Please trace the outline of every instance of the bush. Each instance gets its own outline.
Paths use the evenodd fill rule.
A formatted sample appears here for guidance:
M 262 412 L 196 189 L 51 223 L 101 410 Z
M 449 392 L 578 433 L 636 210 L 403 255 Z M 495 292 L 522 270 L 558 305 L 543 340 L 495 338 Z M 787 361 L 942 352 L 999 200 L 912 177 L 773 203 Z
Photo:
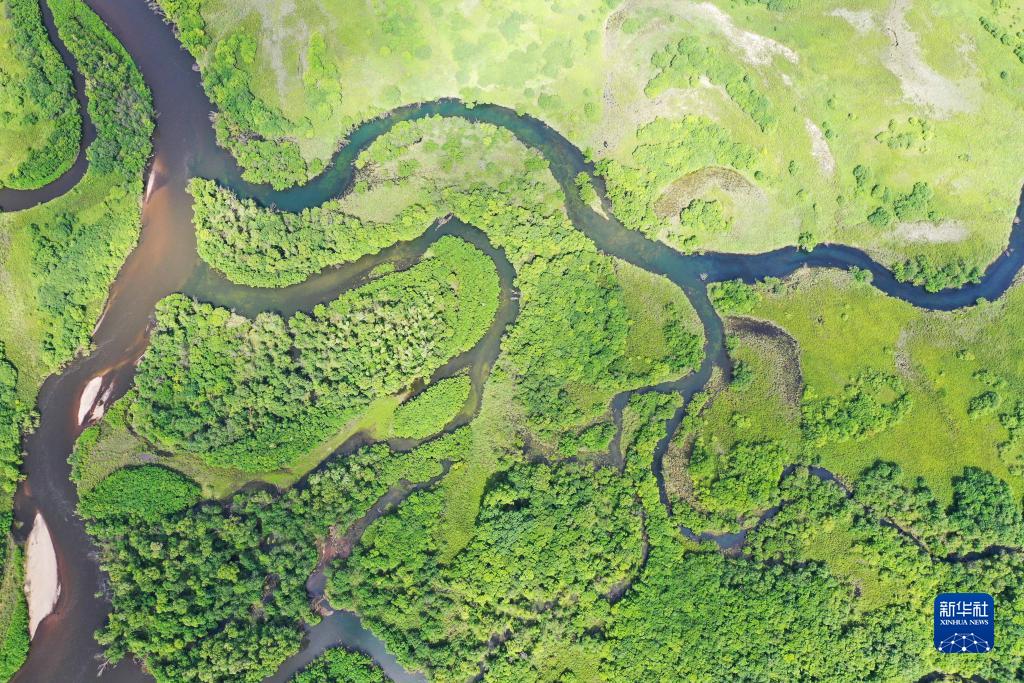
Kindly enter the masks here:
M 200 489 L 194 481 L 175 471 L 157 465 L 145 465 L 137 467 L 127 467 L 116 470 L 101 481 L 92 489 L 83 495 L 78 506 L 79 513 L 85 517 L 95 520 L 121 516 L 141 519 L 151 522 L 194 505 L 200 499 Z
M 729 281 L 709 283 L 708 288 L 708 294 L 712 303 L 721 314 L 745 314 L 751 312 L 756 304 L 760 301 L 760 295 L 756 288 L 737 279 Z
M 911 408 L 911 399 L 897 376 L 869 372 L 862 375 L 846 386 L 841 395 L 818 400 L 811 398 L 813 392 L 807 391 L 802 406 L 802 428 L 807 438 L 819 447 L 830 442 L 841 442 L 849 440 L 860 440 L 889 428 L 903 417 Z M 887 393 L 892 400 L 885 400 Z
M 962 476 L 954 480 L 953 502 L 950 508 L 949 517 L 951 527 L 963 534 L 965 538 L 989 545 L 1006 545 L 1016 547 L 1024 546 L 1024 522 L 1019 503 L 1007 483 L 989 472 L 975 467 L 966 467 Z
M 968 406 L 968 415 L 973 418 L 993 413 L 999 406 L 1001 402 L 1000 395 L 993 391 L 987 391 L 970 399 Z
M 580 199 L 584 204 L 591 205 L 598 201 L 598 195 L 589 176 L 584 172 L 580 172 L 575 178 L 575 182 Z
M 369 657 L 358 652 L 352 652 L 342 648 L 332 648 L 324 653 L 299 673 L 292 678 L 292 683 L 382 683 L 386 680 L 382 671 Z
M 427 387 L 423 392 L 399 406 L 395 412 L 392 427 L 392 434 L 397 437 L 419 439 L 441 431 L 462 409 L 469 397 L 472 386 L 470 378 L 466 375 L 442 379 Z
M 976 266 L 970 266 L 962 259 L 940 266 L 936 264 L 926 255 L 921 254 L 900 264 L 896 264 L 893 269 L 894 276 L 899 280 L 911 282 L 918 286 L 923 286 L 928 292 L 937 292 L 947 288 L 959 287 L 969 282 L 979 283 L 982 275 L 980 268 Z
M 729 230 L 732 222 L 727 218 L 719 201 L 713 200 L 694 199 L 680 211 L 679 219 L 681 228 L 685 231 L 702 235 L 718 234 Z

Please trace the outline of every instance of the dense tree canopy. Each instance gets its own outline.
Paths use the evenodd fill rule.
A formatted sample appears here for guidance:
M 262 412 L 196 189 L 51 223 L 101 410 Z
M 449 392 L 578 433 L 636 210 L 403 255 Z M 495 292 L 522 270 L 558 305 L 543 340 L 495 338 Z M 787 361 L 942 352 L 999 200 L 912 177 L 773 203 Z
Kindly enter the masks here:
M 128 509 L 101 508 L 102 518 L 88 518 L 90 531 L 100 542 L 103 567 L 110 577 L 113 613 L 98 637 L 114 662 L 131 653 L 142 658 L 159 681 L 260 681 L 300 647 L 302 622 L 315 622 L 304 585 L 317 563 L 316 543 L 336 527 L 342 535 L 377 499 L 401 481 L 424 481 L 441 473 L 441 461 L 457 461 L 465 456 L 466 432 L 457 432 L 407 453 L 394 453 L 384 446 L 373 446 L 339 458 L 309 477 L 306 483 L 279 496 L 263 490 L 239 493 L 226 503 L 206 502 L 197 509 L 140 516 Z M 81 512 L 87 516 L 96 506 L 84 505 Z M 160 484 L 152 476 L 146 484 Z
M 134 405 L 133 422 L 138 432 L 165 450 L 199 453 L 211 463 L 261 471 L 288 463 L 354 416 L 374 398 L 393 394 L 419 378 L 428 377 L 447 360 L 472 347 L 488 328 L 496 311 L 499 283 L 494 266 L 486 256 L 467 243 L 454 238 L 444 238 L 433 245 L 430 256 L 408 270 L 385 275 L 307 314 L 299 312 L 288 322 L 273 314 L 260 314 L 254 321 L 176 294 L 158 304 L 157 327 L 137 375 L 138 399 Z
M 292 683 L 384 683 L 386 679 L 382 671 L 367 657 L 358 652 L 352 652 L 342 648 L 332 648 L 319 657 L 312 663 L 292 678 Z

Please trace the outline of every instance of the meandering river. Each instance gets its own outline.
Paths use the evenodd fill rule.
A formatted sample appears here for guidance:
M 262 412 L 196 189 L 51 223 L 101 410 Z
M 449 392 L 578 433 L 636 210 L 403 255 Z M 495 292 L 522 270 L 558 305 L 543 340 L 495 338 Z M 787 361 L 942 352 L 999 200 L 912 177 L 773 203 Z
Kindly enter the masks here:
M 83 681 L 95 679 L 102 660 L 92 633 L 104 624 L 109 607 L 94 548 L 75 512 L 76 494 L 67 459 L 79 431 L 78 398 L 91 379 L 103 376 L 101 391 L 116 399 L 131 387 L 136 362 L 145 349 L 155 304 L 164 296 L 179 291 L 250 314 L 264 309 L 288 313 L 334 297 L 359 283 L 374 262 L 413 260 L 433 238 L 430 234 L 354 264 L 327 270 L 299 285 L 274 291 L 236 286 L 198 260 L 186 181 L 192 176 L 212 177 L 240 194 L 290 211 L 316 205 L 345 191 L 352 178 L 352 161 L 363 148 L 400 120 L 436 114 L 492 123 L 510 129 L 522 142 L 543 152 L 565 193 L 568 215 L 602 250 L 652 272 L 666 275 L 686 292 L 704 325 L 706 359 L 697 371 L 680 380 L 648 389 L 679 391 L 687 398 L 706 384 L 715 366 L 728 370 L 722 324 L 707 298 L 706 282 L 740 277 L 746 281 L 789 274 L 801 266 L 848 268 L 853 265 L 871 271 L 878 289 L 925 308 L 947 310 L 973 304 L 979 297 L 995 299 L 1009 287 L 1024 261 L 1024 207 L 1019 207 L 1006 251 L 990 264 L 980 284 L 933 294 L 895 279 L 889 271 L 855 248 L 824 244 L 807 253 L 791 247 L 759 255 L 708 254 L 687 256 L 621 226 L 606 204 L 606 218 L 581 202 L 575 191 L 574 176 L 594 170 L 577 147 L 542 122 L 495 105 L 468 107 L 452 99 L 402 108 L 356 128 L 327 171 L 303 187 L 281 192 L 243 182 L 234 158 L 216 145 L 208 114 L 212 110 L 190 56 L 181 47 L 164 21 L 141 0 L 86 0 L 127 48 L 151 88 L 158 117 L 140 241 L 112 286 L 106 309 L 94 333 L 95 350 L 44 382 L 39 396 L 40 428 L 26 438 L 25 480 L 16 497 L 16 517 L 27 525 L 39 511 L 47 521 L 56 548 L 62 591 L 55 613 L 41 624 L 17 681 Z M 423 679 L 404 670 L 354 615 L 336 613 L 311 630 L 305 650 L 287 662 L 273 679 L 283 681 L 325 648 L 342 643 L 368 651 L 397 682 Z M 28 207 L 68 191 L 86 170 L 82 153 L 73 168 L 52 184 L 33 192 L 0 191 L 0 207 L 11 210 Z M 499 322 L 476 349 L 460 358 L 479 383 L 496 354 L 502 329 L 516 315 L 506 296 Z M 115 682 L 152 680 L 135 662 L 126 661 L 102 671 L 101 680 Z M 82 80 L 70 55 L 56 36 L 48 9 L 43 8 L 47 29 L 68 65 L 75 71 L 75 84 L 85 114 Z M 485 246 L 478 231 L 454 222 L 442 229 Z M 682 415 L 681 410 L 669 424 L 655 462 L 655 469 Z M 82 149 L 94 138 L 94 130 L 86 115 Z M 625 393 L 612 402 L 616 414 L 629 398 Z M 503 271 L 502 260 L 492 250 L 487 251 Z

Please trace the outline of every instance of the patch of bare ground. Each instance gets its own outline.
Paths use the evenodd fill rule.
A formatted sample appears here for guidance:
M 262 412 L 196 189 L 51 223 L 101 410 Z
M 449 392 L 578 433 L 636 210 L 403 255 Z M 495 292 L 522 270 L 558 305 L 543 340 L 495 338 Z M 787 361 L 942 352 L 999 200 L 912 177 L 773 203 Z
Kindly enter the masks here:
M 912 0 L 894 0 L 884 19 L 884 27 L 891 39 L 890 45 L 884 57 L 884 64 L 900 81 L 905 99 L 918 105 L 930 109 L 937 118 L 947 118 L 955 114 L 972 111 L 978 107 L 979 84 L 972 78 L 955 81 L 940 74 L 926 62 L 917 35 L 911 28 L 906 17 Z
M 809 119 L 805 119 L 805 127 L 811 142 L 811 149 L 812 155 L 818 163 L 822 172 L 829 176 L 833 176 L 836 169 L 836 163 L 827 141 L 822 131 L 814 122 Z
M 937 222 L 929 221 L 903 222 L 897 224 L 893 235 L 899 240 L 912 243 L 946 243 L 961 242 L 969 237 L 970 231 L 962 221 L 949 219 Z
M 913 366 L 910 357 L 910 352 L 908 346 L 910 335 L 905 328 L 899 335 L 895 348 L 894 357 L 894 364 L 900 376 L 907 380 L 914 380 Z
M 697 3 L 685 2 L 683 3 L 672 3 L 686 16 L 702 18 L 714 25 L 728 40 L 736 48 L 741 51 L 748 63 L 761 66 L 768 65 L 776 55 L 794 64 L 799 62 L 799 55 L 790 48 L 775 40 L 736 26 L 731 16 L 710 2 Z
M 855 10 L 844 8 L 837 8 L 828 14 L 843 19 L 849 23 L 857 33 L 862 35 L 867 33 L 876 28 L 876 22 L 873 12 L 866 10 Z

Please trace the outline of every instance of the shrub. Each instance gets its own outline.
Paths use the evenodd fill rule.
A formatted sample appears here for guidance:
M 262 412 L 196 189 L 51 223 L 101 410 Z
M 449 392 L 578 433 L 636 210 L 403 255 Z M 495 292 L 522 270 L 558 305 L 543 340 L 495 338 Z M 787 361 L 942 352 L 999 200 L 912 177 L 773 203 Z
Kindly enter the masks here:
M 146 465 L 137 467 L 128 467 L 116 470 L 83 495 L 78 507 L 79 512 L 85 517 L 98 520 L 118 516 L 136 517 L 149 522 L 156 521 L 165 516 L 185 509 L 196 503 L 200 497 L 200 490 L 197 484 L 180 473 L 161 466 Z
M 738 279 L 729 281 L 711 283 L 708 287 L 708 294 L 714 306 L 721 314 L 742 314 L 749 313 L 760 300 L 760 295 L 754 287 Z
M 292 683 L 384 683 L 385 677 L 381 669 L 368 657 L 362 653 L 349 651 L 341 647 L 328 650 L 292 678 Z
M 970 399 L 967 412 L 970 417 L 975 418 L 993 413 L 999 406 L 1001 402 L 1000 395 L 993 391 L 987 391 Z
M 402 438 L 424 438 L 440 431 L 461 411 L 470 395 L 471 381 L 467 374 L 443 379 L 427 387 L 423 392 L 399 406 L 395 413 L 392 428 L 392 435 Z

